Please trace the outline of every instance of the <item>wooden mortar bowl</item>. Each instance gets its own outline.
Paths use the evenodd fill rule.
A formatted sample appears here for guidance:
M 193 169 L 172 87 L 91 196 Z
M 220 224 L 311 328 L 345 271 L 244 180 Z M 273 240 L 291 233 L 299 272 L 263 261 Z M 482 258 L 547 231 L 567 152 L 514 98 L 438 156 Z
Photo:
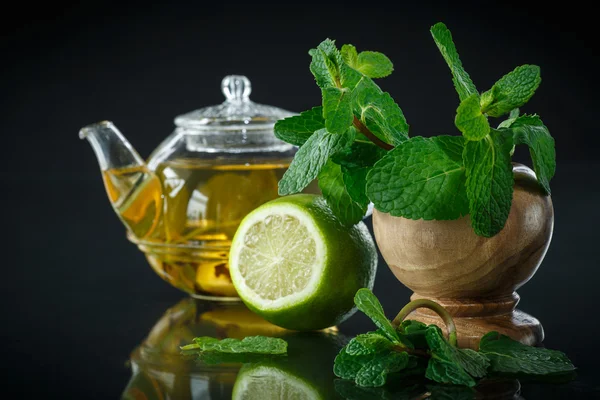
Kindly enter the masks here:
M 455 319 L 460 346 L 477 348 L 481 336 L 491 330 L 496 330 L 526 344 L 535 345 L 541 342 L 544 336 L 543 329 L 539 321 L 515 308 L 519 298 L 515 291 L 532 277 L 544 258 L 552 236 L 554 216 L 551 198 L 543 192 L 537 181 L 533 171 L 524 165 L 514 164 L 513 169 L 515 180 L 512 207 L 506 224 L 502 231 L 492 238 L 486 238 L 475 235 L 468 216 L 452 221 L 424 220 L 412 220 L 387 214 L 374 210 L 373 223 L 376 241 L 385 260 L 397 279 L 415 292 L 410 299 L 423 298 L 431 299 L 445 306 Z M 408 317 L 445 328 L 441 320 L 429 310 L 419 309 Z

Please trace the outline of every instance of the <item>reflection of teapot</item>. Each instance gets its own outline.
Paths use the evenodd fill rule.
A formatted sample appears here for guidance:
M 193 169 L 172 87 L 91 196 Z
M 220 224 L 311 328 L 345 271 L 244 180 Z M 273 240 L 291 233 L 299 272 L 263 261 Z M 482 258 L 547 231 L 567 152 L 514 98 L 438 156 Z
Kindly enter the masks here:
M 153 269 L 164 279 L 176 287 L 197 296 L 237 297 L 228 273 L 228 252 L 232 238 L 242 218 L 256 207 L 277 197 L 277 184 L 290 162 L 297 148 L 277 139 L 272 132 L 275 121 L 294 114 L 282 109 L 255 103 L 249 99 L 251 88 L 249 80 L 243 76 L 228 76 L 223 79 L 222 88 L 227 100 L 219 105 L 204 108 L 176 117 L 176 130 L 165 139 L 145 162 L 111 122 L 105 121 L 82 128 L 79 137 L 88 139 L 98 158 L 108 196 L 116 213 L 128 229 L 128 236 L 146 255 Z
M 337 335 L 335 329 L 321 332 L 300 333 L 285 330 L 269 323 L 250 311 L 242 303 L 229 303 L 207 302 L 188 298 L 169 308 L 151 330 L 146 338 L 131 354 L 132 376 L 123 394 L 122 399 L 231 399 L 233 393 L 239 398 L 244 398 L 255 390 L 272 391 L 277 389 L 269 386 L 274 377 L 285 387 L 311 389 L 321 398 L 336 398 L 333 382 L 334 378 L 332 370 L 333 359 L 343 344 L 343 339 Z M 264 360 L 252 365 L 236 363 L 208 365 L 182 355 L 179 346 L 190 343 L 195 336 L 202 336 L 243 338 L 252 335 L 263 335 L 283 337 L 288 343 L 288 356 L 275 360 Z

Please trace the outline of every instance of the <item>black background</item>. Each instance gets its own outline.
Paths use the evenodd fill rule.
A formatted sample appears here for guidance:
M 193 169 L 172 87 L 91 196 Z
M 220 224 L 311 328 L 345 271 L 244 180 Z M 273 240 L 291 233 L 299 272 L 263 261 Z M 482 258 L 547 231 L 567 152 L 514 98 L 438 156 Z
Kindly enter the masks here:
M 379 83 L 402 106 L 414 136 L 457 132 L 452 123 L 458 101 L 447 69 L 427 30 L 435 22 L 444 21 L 452 31 L 465 67 L 480 90 L 487 90 L 497 79 L 518 65 L 529 63 L 541 66 L 543 82 L 535 96 L 522 111 L 540 114 L 557 141 L 558 170 L 552 185 L 556 216 L 554 241 L 538 274 L 521 291 L 521 308 L 541 319 L 545 327 L 547 347 L 564 349 L 580 368 L 580 381 L 554 391 L 532 386 L 524 398 L 576 395 L 592 391 L 593 347 L 598 323 L 593 309 L 599 305 L 597 239 L 600 199 L 597 119 L 598 68 L 597 43 L 592 12 L 572 2 L 554 7 L 529 4 L 442 4 L 414 2 L 347 4 L 303 3 L 285 4 L 229 3 L 154 4 L 92 1 L 84 3 L 55 3 L 37 6 L 24 2 L 0 15 L 0 92 L 2 147 L 3 272 L 0 284 L 4 322 L 1 330 L 3 379 L 23 397 L 33 393 L 67 397 L 117 398 L 130 375 L 124 364 L 132 348 L 141 340 L 164 311 L 184 295 L 161 281 L 149 268 L 142 254 L 125 239 L 123 228 L 109 206 L 94 157 L 88 145 L 77 139 L 79 127 L 103 119 L 111 119 L 145 158 L 172 129 L 174 116 L 223 101 L 219 83 L 226 74 L 244 74 L 253 82 L 252 100 L 300 112 L 320 103 L 320 93 L 308 69 L 308 50 L 327 37 L 353 44 L 360 50 L 377 50 L 386 53 L 396 65 L 394 74 Z M 382 261 L 375 290 L 390 314 L 406 302 L 410 292 L 396 281 Z M 342 325 L 342 330 L 352 334 L 367 329 L 367 321 L 358 315 Z M 527 152 L 517 152 L 517 159 L 528 161 Z

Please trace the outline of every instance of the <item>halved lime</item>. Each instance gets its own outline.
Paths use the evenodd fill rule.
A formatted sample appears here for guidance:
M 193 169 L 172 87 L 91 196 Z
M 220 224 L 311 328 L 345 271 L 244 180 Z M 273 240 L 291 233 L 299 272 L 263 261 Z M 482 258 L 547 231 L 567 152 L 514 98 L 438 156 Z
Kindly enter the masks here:
M 232 399 L 237 400 L 267 400 L 290 399 L 305 400 L 321 399 L 322 397 L 316 389 L 310 383 L 283 370 L 278 368 L 265 365 L 258 365 L 248 364 L 241 369 L 239 373 L 233 389 Z
M 377 254 L 373 240 L 363 222 L 347 228 L 335 217 L 322 197 L 305 193 L 273 200 L 256 209 L 243 219 L 233 240 L 230 255 L 230 272 L 234 286 L 247 306 L 267 320 L 284 328 L 298 330 L 317 330 L 338 324 L 355 312 L 353 300 L 356 291 L 363 287 L 372 288 L 377 264 Z

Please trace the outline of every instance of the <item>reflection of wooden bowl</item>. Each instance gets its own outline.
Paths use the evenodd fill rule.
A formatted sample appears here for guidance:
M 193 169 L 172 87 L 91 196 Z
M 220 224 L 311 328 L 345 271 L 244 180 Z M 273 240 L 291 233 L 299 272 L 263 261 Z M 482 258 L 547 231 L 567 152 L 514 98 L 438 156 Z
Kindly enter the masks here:
M 533 171 L 522 165 L 515 165 L 513 169 L 515 180 L 512 208 L 504 229 L 493 238 L 484 238 L 476 235 L 471 228 L 468 216 L 453 221 L 437 221 L 411 220 L 375 211 L 373 215 L 374 232 L 380 251 L 394 274 L 403 284 L 415 292 L 412 298 L 429 298 L 442 304 L 456 317 L 459 341 L 466 346 L 475 347 L 483 333 L 495 329 L 530 345 L 543 341 L 543 329 L 536 319 L 515 309 L 519 296 L 514 292 L 529 280 L 537 270 L 549 246 L 553 228 L 553 210 L 551 198 L 543 193 L 537 182 Z M 444 326 L 441 321 L 427 311 L 418 310 L 409 317 Z

